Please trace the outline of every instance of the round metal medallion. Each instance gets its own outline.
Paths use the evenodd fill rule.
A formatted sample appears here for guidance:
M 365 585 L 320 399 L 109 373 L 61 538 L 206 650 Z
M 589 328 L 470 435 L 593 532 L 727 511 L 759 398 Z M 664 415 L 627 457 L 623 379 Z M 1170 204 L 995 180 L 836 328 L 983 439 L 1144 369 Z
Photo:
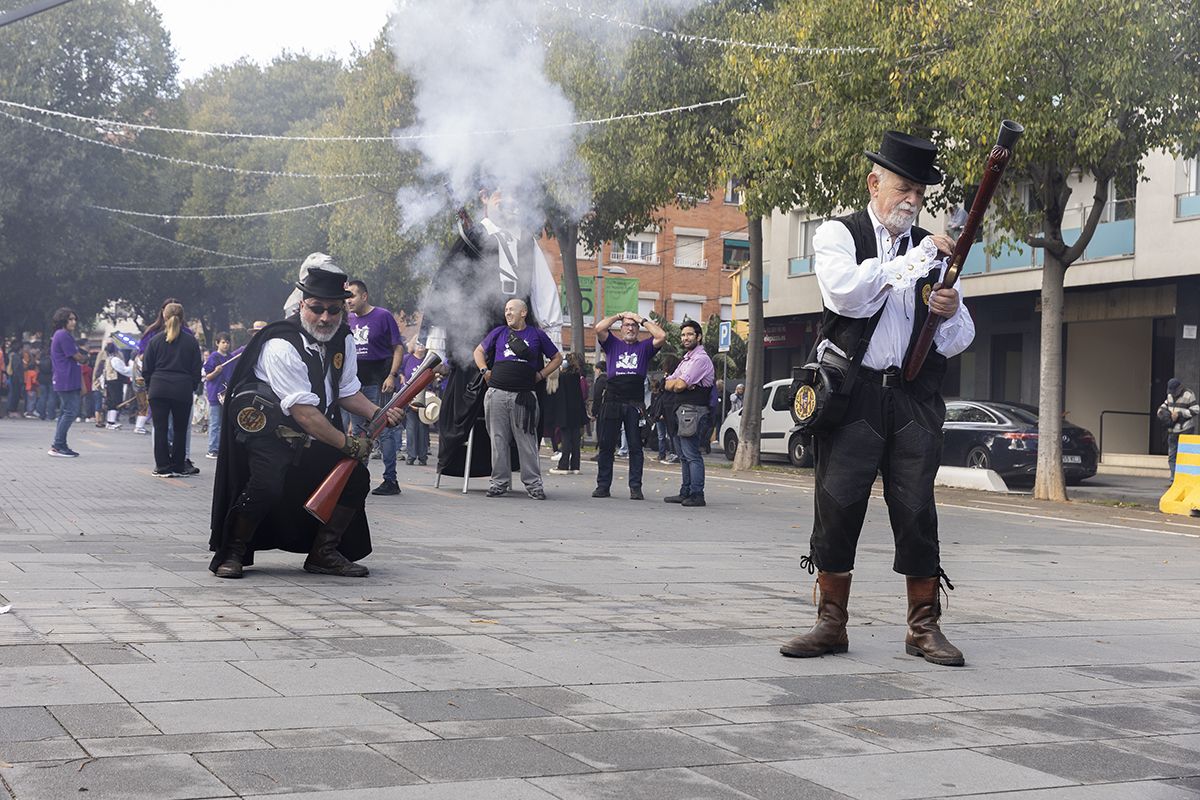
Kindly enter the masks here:
M 334 354 L 332 361 L 334 368 L 341 369 L 343 365 L 344 361 L 344 354 L 340 352 Z
M 261 432 L 265 428 L 267 421 L 266 415 L 261 411 L 256 408 L 249 407 L 240 411 L 236 418 L 237 425 L 244 431 L 252 434 Z
M 795 394 L 794 407 L 795 413 L 798 420 L 804 420 L 809 418 L 815 413 L 817 404 L 817 398 L 815 390 L 810 385 L 801 385 Z
M 932 291 L 932 285 L 926 285 L 922 291 L 922 297 L 924 304 L 928 306 L 930 298 Z

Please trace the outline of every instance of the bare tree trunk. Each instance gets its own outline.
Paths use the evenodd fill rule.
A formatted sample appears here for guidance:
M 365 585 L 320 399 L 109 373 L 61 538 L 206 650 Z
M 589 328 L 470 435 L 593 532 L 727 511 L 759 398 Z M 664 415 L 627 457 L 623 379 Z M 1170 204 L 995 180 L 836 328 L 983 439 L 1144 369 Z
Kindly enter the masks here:
M 1034 498 L 1055 501 L 1067 501 L 1062 464 L 1062 416 L 1063 387 L 1062 336 L 1065 266 L 1053 253 L 1046 251 L 1042 278 L 1041 299 L 1041 327 L 1038 453 Z
M 563 267 L 563 285 L 565 289 L 568 307 L 567 311 L 572 323 L 570 340 L 572 352 L 583 355 L 585 351 L 585 332 L 582 303 L 582 296 L 579 281 L 576 246 L 578 239 L 578 224 L 571 221 L 561 221 L 553 224 L 553 232 L 559 244 Z
M 760 446 L 764 365 L 763 330 L 763 229 L 761 216 L 748 215 L 748 227 L 750 250 L 749 274 L 747 282 L 748 317 L 749 325 L 746 360 L 746 385 L 738 446 L 732 466 L 734 471 L 749 469 L 760 464 Z

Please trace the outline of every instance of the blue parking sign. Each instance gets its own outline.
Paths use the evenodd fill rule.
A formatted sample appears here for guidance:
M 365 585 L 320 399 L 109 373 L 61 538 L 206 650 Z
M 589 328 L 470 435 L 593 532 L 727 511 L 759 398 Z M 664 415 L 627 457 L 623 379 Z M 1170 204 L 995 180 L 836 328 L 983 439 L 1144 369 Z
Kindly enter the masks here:
M 732 323 L 729 321 L 719 321 L 718 352 L 729 352 L 731 345 L 731 333 Z

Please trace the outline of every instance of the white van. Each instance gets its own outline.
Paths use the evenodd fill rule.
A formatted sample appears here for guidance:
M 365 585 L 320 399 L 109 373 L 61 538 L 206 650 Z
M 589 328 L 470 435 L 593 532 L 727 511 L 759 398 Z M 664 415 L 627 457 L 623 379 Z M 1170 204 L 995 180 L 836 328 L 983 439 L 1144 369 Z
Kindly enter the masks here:
M 795 466 L 807 467 L 812 465 L 812 450 L 798 433 L 793 433 L 794 422 L 790 411 L 792 396 L 790 388 L 792 379 L 781 379 L 766 384 L 763 389 L 763 402 L 761 428 L 760 451 L 763 456 L 774 456 L 785 457 Z M 743 410 L 729 414 L 722 424 L 719 433 L 719 441 L 728 460 L 733 460 L 737 448 Z

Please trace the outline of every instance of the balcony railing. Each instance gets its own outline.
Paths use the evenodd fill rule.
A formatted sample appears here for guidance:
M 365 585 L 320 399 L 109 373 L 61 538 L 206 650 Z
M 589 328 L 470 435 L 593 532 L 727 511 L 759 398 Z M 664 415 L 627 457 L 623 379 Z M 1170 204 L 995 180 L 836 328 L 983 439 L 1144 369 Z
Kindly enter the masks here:
M 1176 218 L 1183 218 L 1196 217 L 1200 216 L 1200 191 L 1194 191 L 1178 194 L 1176 196 Z
M 1135 251 L 1135 203 L 1133 199 L 1109 202 L 1080 260 L 1085 261 L 1133 255 Z M 986 252 L 986 245 L 997 240 L 991 237 L 973 247 L 964 265 L 963 274 L 981 274 L 1006 270 L 1040 267 L 1044 265 L 1044 251 L 1039 248 L 1035 250 L 1022 242 L 1008 240 L 998 256 L 993 257 Z M 1079 205 L 1067 209 L 1064 214 L 1063 241 L 1070 246 L 1078 239 L 1086 219 L 1091 210 L 1091 205 Z
M 627 263 L 647 265 L 660 265 L 660 260 L 657 256 L 641 257 L 629 257 L 623 252 L 614 252 L 611 254 L 610 263 Z
M 677 256 L 673 262 L 676 267 L 696 269 L 707 269 L 708 264 L 707 259 L 692 260 L 682 259 Z

